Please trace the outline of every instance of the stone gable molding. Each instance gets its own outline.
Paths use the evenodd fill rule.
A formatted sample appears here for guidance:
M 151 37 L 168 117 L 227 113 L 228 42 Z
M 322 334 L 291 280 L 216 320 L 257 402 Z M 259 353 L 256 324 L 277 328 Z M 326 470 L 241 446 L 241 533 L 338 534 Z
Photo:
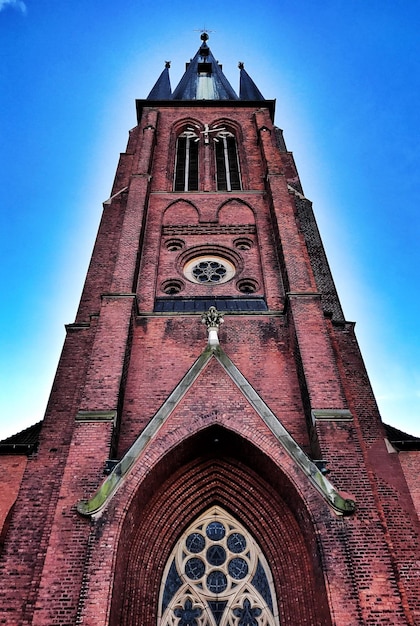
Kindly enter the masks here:
M 99 514 L 108 503 L 118 488 L 123 484 L 125 476 L 129 473 L 144 450 L 155 437 L 158 431 L 201 373 L 212 358 L 216 359 L 251 405 L 272 432 L 281 446 L 297 465 L 307 478 L 311 486 L 316 489 L 338 515 L 347 515 L 353 513 L 356 507 L 355 501 L 347 494 L 341 494 L 323 474 L 313 461 L 307 456 L 248 381 L 242 374 L 223 350 L 218 342 L 212 342 L 207 345 L 205 349 L 188 371 L 128 451 L 92 497 L 88 500 L 82 500 L 77 503 L 77 510 L 81 515 L 90 516 Z

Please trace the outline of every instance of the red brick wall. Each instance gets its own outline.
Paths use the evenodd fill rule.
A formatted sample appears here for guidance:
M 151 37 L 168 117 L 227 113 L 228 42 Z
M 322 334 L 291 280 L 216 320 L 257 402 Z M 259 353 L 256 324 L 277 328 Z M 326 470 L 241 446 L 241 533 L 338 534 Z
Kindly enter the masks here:
M 17 625 L 32 624 L 34 610 L 59 496 L 64 469 L 66 465 L 87 366 L 92 329 L 81 327 L 70 329 L 61 356 L 41 432 L 38 452 L 28 459 L 18 498 L 14 508 L 0 561 L 0 623 Z M 64 593 L 71 596 L 70 589 L 78 596 L 77 588 L 71 578 Z M 78 474 L 77 465 L 73 469 L 73 474 Z M 72 603 L 76 611 L 77 604 L 73 599 Z M 74 624 L 74 620 L 70 619 L 68 624 Z M 72 573 L 77 574 L 79 568 Z
M 405 476 L 397 455 L 387 454 L 381 422 L 351 325 L 326 319 L 313 266 L 326 260 L 314 247 L 309 254 L 294 195 L 286 183 L 299 185 L 291 156 L 280 155 L 267 110 L 223 105 L 219 107 L 146 107 L 139 127 L 131 133 L 127 153 L 122 155 L 112 191 L 115 197 L 106 205 L 75 325 L 70 325 L 45 419 L 38 453 L 28 461 L 0 565 L 0 623 L 51 625 L 154 624 L 162 567 L 183 527 L 210 503 L 220 502 L 248 526 L 264 550 L 275 575 L 283 623 L 312 625 L 413 624 L 420 622 L 418 557 L 419 525 L 410 491 L 418 507 L 417 489 L 411 476 L 419 467 L 412 457 L 402 457 Z M 334 486 L 354 494 L 358 511 L 345 519 L 336 515 L 218 364 L 212 361 L 146 448 L 104 511 L 93 521 L 77 515 L 76 501 L 91 496 L 103 478 L 103 465 L 116 446 L 118 457 L 126 452 L 205 347 L 207 334 L 199 315 L 154 315 L 155 296 L 162 296 L 162 281 L 176 277 L 184 281 L 186 295 L 239 295 L 236 279 L 251 276 L 258 282 L 257 294 L 267 298 L 267 313 L 227 315 L 219 334 L 222 347 L 305 452 L 326 459 Z M 172 192 L 176 131 L 190 122 L 222 123 L 237 133 L 243 188 L 242 192 L 216 193 L 210 146 L 201 146 L 201 191 L 181 196 Z M 234 281 L 217 286 L 188 283 L 182 273 L 184 254 L 191 248 L 220 250 L 228 248 L 238 268 Z M 352 421 L 323 421 L 311 426 L 312 409 L 349 409 Z M 245 252 L 235 247 L 235 237 L 245 232 L 254 245 Z M 174 253 L 165 246 L 168 236 L 183 239 L 183 250 Z M 223 438 L 222 450 L 214 448 L 214 428 Z M 100 411 L 119 414 L 115 426 Z
M 420 519 L 420 451 L 408 451 L 406 452 L 400 452 L 398 455 L 404 474 L 417 514 Z
M 0 551 L 3 541 L 3 537 L 6 530 L 5 525 L 7 519 L 10 511 L 17 497 L 22 479 L 27 463 L 27 455 L 0 455 L 0 471 L 2 478 L 2 485 L 0 495 Z

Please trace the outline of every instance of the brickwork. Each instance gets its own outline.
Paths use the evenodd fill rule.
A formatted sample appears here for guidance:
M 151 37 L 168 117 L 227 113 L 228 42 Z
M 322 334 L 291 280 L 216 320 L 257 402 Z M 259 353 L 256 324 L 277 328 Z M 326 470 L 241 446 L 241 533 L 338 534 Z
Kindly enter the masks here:
M 142 317 L 138 320 L 134 334 L 130 365 L 125 393 L 124 409 L 119 442 L 119 456 L 125 452 L 191 366 L 204 347 L 207 332 L 197 316 L 164 318 Z M 305 421 L 301 419 L 303 411 L 289 346 L 289 334 L 283 317 L 265 317 L 256 324 L 254 316 L 225 316 L 226 323 L 221 327 L 220 338 L 226 352 L 304 450 L 309 450 L 309 440 Z
M 414 451 L 402 452 L 399 454 L 399 458 L 410 492 L 412 498 L 418 515 L 420 518 L 420 456 L 418 452 Z
M 326 598 L 312 568 L 304 538 L 289 508 L 279 498 L 274 490 L 239 464 L 226 461 L 193 463 L 165 484 L 165 492 L 171 494 L 170 501 L 162 494 L 151 501 L 131 543 L 131 556 L 125 578 L 126 583 L 123 589 L 124 600 L 119 615 L 117 597 L 114 602 L 116 616 L 110 623 L 129 624 L 155 624 L 154 615 L 157 602 L 156 594 L 163 571 L 164 560 L 180 532 L 194 513 L 216 499 L 222 505 L 240 513 L 248 527 L 261 538 L 268 558 L 276 566 L 273 575 L 277 584 L 281 621 L 284 625 L 298 619 L 300 624 L 329 624 L 328 612 L 323 616 L 316 616 L 315 597 L 326 607 Z M 145 529 L 155 517 L 158 510 L 160 521 L 159 525 L 155 525 L 152 540 L 155 549 L 150 553 L 145 541 Z M 262 524 L 258 514 L 260 501 L 267 507 L 266 523 Z M 254 495 L 252 500 L 237 496 L 246 494 L 251 489 Z M 147 608 L 141 599 L 150 595 L 152 601 Z M 308 600 L 304 603 L 297 602 L 297 598 L 305 596 Z M 152 560 L 153 568 L 145 567 Z M 124 557 L 120 554 L 119 561 Z
M 385 435 L 376 404 L 361 357 L 352 324 L 345 328 L 337 328 L 336 337 L 339 349 L 338 365 L 344 370 L 343 375 L 350 408 L 354 416 L 354 438 L 357 438 L 360 457 L 360 466 L 366 467 L 365 477 L 359 470 L 357 480 L 348 480 L 348 488 L 354 490 L 364 482 L 363 491 L 373 499 L 370 512 L 362 506 L 358 516 L 366 515 L 371 518 L 372 510 L 377 511 L 380 525 L 383 529 L 383 541 L 387 545 L 392 560 L 393 572 L 391 579 L 395 580 L 400 594 L 408 623 L 417 623 L 420 619 L 420 607 L 418 590 L 420 583 L 420 564 L 418 558 L 420 543 L 420 529 L 419 518 L 414 505 L 415 490 L 411 494 L 412 486 L 406 479 L 398 455 L 389 453 L 385 445 Z M 338 457 L 338 449 L 332 437 L 326 444 L 331 452 L 336 449 L 336 458 L 335 465 L 343 467 L 343 459 Z M 366 497 L 361 493 L 358 500 L 367 504 Z
M 310 204 L 304 197 L 293 157 L 287 150 L 280 130 L 273 127 L 269 106 L 233 101 L 182 103 L 139 101 L 139 124 L 130 134 L 126 153 L 121 155 L 110 199 L 106 202 L 75 323 L 70 325 L 44 422 L 38 451 L 26 461 L 0 457 L 0 465 L 7 472 L 1 513 L 3 521 L 20 491 L 8 523 L 0 566 L 0 624 L 13 625 L 155 626 L 162 572 L 177 539 L 198 515 L 214 504 L 223 507 L 245 526 L 261 547 L 273 573 L 282 625 L 325 626 L 399 626 L 420 623 L 418 452 L 389 453 L 384 441 L 385 435 L 352 326 L 344 320 Z M 352 516 L 340 517 L 327 503 L 313 476 L 309 477 L 292 455 L 247 398 L 214 357 L 175 404 L 168 406 L 168 398 L 205 349 L 208 332 L 194 308 L 184 313 L 155 312 L 156 298 L 246 298 L 257 296 L 264 306 L 258 310 L 229 312 L 218 334 L 225 352 L 300 448 L 299 454 L 326 461 L 334 489 L 354 497 L 358 507 Z M 216 192 L 213 142 L 203 140 L 208 129 L 219 126 L 236 136 L 242 189 Z M 199 191 L 178 193 L 173 188 L 177 135 L 190 127 L 197 129 Z M 90 519 L 77 513 L 77 501 L 91 498 L 104 479 L 104 464 L 110 458 L 123 459 L 114 471 L 122 478 L 115 493 L 108 493 L 102 510 Z M 219 283 L 193 281 L 184 268 L 201 255 L 213 255 L 231 266 L 232 277 Z M 163 405 L 168 409 L 165 419 L 151 435 L 145 430 Z M 130 449 L 140 436 L 148 437 L 137 457 Z
M 9 520 L 9 515 L 16 499 L 18 494 L 22 478 L 26 467 L 27 461 L 26 455 L 4 455 L 0 457 L 0 471 L 2 478 L 2 487 L 0 499 L 0 551 L 6 534 Z
M 295 193 L 296 209 L 300 227 L 304 235 L 306 244 L 311 260 L 311 264 L 314 274 L 318 290 L 320 292 L 324 312 L 330 315 L 336 320 L 344 321 L 344 317 L 326 256 L 319 233 L 313 212 L 311 202 Z
M 59 495 L 64 468 L 66 464 L 85 375 L 87 358 L 94 333 L 94 328 L 87 328 L 69 329 L 59 364 L 43 425 L 38 452 L 28 460 L 18 499 L 13 512 L 0 561 L 0 623 L 15 626 L 32 623 L 34 609 Z
M 89 602 L 86 608 L 85 618 L 88 623 L 97 607 L 97 603 L 91 592 L 100 585 L 100 595 L 107 596 L 106 588 L 109 582 L 103 574 L 113 553 L 102 551 L 101 545 L 115 548 L 116 515 L 122 528 L 120 549 L 132 550 L 133 546 L 131 534 L 143 523 L 160 538 L 151 542 L 155 547 L 151 554 L 145 546 L 145 537 L 142 530 L 138 530 L 138 536 L 148 554 L 141 557 L 145 577 L 161 575 L 165 560 L 175 538 L 172 533 L 181 532 L 192 511 L 198 511 L 212 500 L 221 501 L 249 523 L 249 516 L 254 516 L 253 531 L 258 538 L 264 536 L 263 542 L 284 540 L 284 533 L 279 532 L 276 520 L 281 510 L 281 516 L 289 515 L 274 495 L 280 492 L 293 509 L 295 518 L 301 520 L 301 530 L 297 530 L 296 521 L 290 524 L 298 533 L 308 534 L 305 540 L 317 551 L 315 536 L 310 533 L 311 524 L 301 498 L 312 504 L 315 516 L 335 517 L 323 504 L 319 509 L 320 497 L 316 490 L 307 493 L 306 482 L 280 450 L 271 433 L 250 408 L 242 395 L 214 361 L 191 390 L 159 433 L 158 437 L 139 460 L 136 468 L 116 496 L 115 506 L 102 516 L 100 535 L 96 543 L 97 552 L 89 569 L 90 575 Z M 143 588 L 146 582 L 136 574 L 131 583 L 143 589 L 141 593 L 125 590 L 122 597 L 127 597 L 127 610 L 140 612 L 134 623 L 151 624 L 158 589 L 150 597 L 150 604 L 142 602 L 150 593 Z M 213 480 L 193 469 L 194 484 L 186 484 L 185 475 L 179 478 L 179 488 L 170 491 L 162 482 L 185 465 L 189 458 L 194 458 L 204 449 L 210 457 L 209 468 Z M 274 560 L 287 578 L 285 562 L 294 570 L 293 579 L 300 576 L 307 580 L 303 587 L 316 585 L 318 592 L 322 590 L 321 578 L 310 581 L 311 566 L 302 561 L 303 569 L 298 573 L 298 565 L 291 555 L 291 546 L 286 542 L 281 549 L 289 555 Z M 239 478 L 230 467 L 219 480 L 214 463 L 225 454 L 238 455 L 249 467 L 242 476 L 243 488 L 237 489 Z M 328 623 L 326 618 L 314 618 L 314 609 L 304 604 L 299 608 L 295 606 L 296 596 L 294 589 L 290 589 L 290 606 L 282 608 L 291 623 L 292 606 L 303 613 L 302 623 Z M 249 466 L 259 469 L 267 482 L 266 488 L 272 482 L 274 503 L 266 492 L 259 503 Z M 148 498 L 157 491 L 160 495 L 155 511 L 149 518 L 144 512 Z M 295 485 L 274 467 L 270 456 L 278 460 L 279 454 Z M 122 554 L 119 561 L 125 572 L 116 575 L 120 581 L 116 589 L 131 577 L 126 570 L 127 558 Z M 212 413 L 203 413 L 203 400 L 210 392 L 214 398 Z M 232 427 L 244 436 L 233 438 L 229 434 Z M 160 543 L 163 539 L 166 543 L 165 552 L 160 553 Z M 115 611 L 122 610 L 114 593 Z M 272 514 L 270 506 L 280 506 L 276 515 Z M 231 419 L 238 411 L 242 417 L 241 421 Z M 198 431 L 204 433 L 198 438 L 188 437 Z M 211 425 L 217 425 L 219 430 L 208 430 Z M 269 533 L 265 524 L 274 525 Z M 153 563 L 155 558 L 159 560 L 159 567 Z M 284 598 L 288 592 L 279 589 Z M 139 572 L 137 560 L 133 566 Z M 161 503 L 168 501 L 168 508 Z

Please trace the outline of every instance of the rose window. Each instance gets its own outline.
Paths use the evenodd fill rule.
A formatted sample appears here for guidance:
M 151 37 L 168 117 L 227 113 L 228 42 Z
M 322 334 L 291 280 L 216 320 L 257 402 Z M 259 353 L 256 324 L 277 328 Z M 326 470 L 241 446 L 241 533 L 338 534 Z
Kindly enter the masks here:
M 225 276 L 227 271 L 225 266 L 221 263 L 217 261 L 212 261 L 206 260 L 202 261 L 193 267 L 192 274 L 198 282 L 220 282 Z
M 186 278 L 192 282 L 208 285 L 214 285 L 226 282 L 234 276 L 235 272 L 235 267 L 232 262 L 224 258 L 210 255 L 194 257 L 188 261 L 184 267 L 184 274 Z

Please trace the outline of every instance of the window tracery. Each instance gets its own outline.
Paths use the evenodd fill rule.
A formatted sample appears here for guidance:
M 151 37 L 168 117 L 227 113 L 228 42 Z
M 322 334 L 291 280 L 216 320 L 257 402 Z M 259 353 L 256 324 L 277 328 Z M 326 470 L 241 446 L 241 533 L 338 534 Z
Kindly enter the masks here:
M 173 189 L 178 192 L 199 191 L 199 153 L 205 148 L 200 140 L 203 136 L 205 146 L 213 142 L 215 165 L 216 191 L 233 191 L 242 189 L 240 167 L 236 138 L 232 132 L 223 126 L 204 124 L 204 130 L 200 130 L 200 126 L 193 123 L 178 135 L 176 143 L 176 154 Z
M 261 551 L 252 536 L 231 515 L 216 505 L 197 519 L 186 531 L 178 542 L 169 558 L 164 574 L 160 593 L 158 626 L 278 626 L 279 622 L 274 588 L 270 569 Z
M 214 255 L 200 255 L 189 260 L 185 265 L 183 269 L 184 276 L 190 281 L 196 283 L 209 285 L 220 284 L 227 282 L 235 275 L 235 268 L 234 264 L 225 258 Z

